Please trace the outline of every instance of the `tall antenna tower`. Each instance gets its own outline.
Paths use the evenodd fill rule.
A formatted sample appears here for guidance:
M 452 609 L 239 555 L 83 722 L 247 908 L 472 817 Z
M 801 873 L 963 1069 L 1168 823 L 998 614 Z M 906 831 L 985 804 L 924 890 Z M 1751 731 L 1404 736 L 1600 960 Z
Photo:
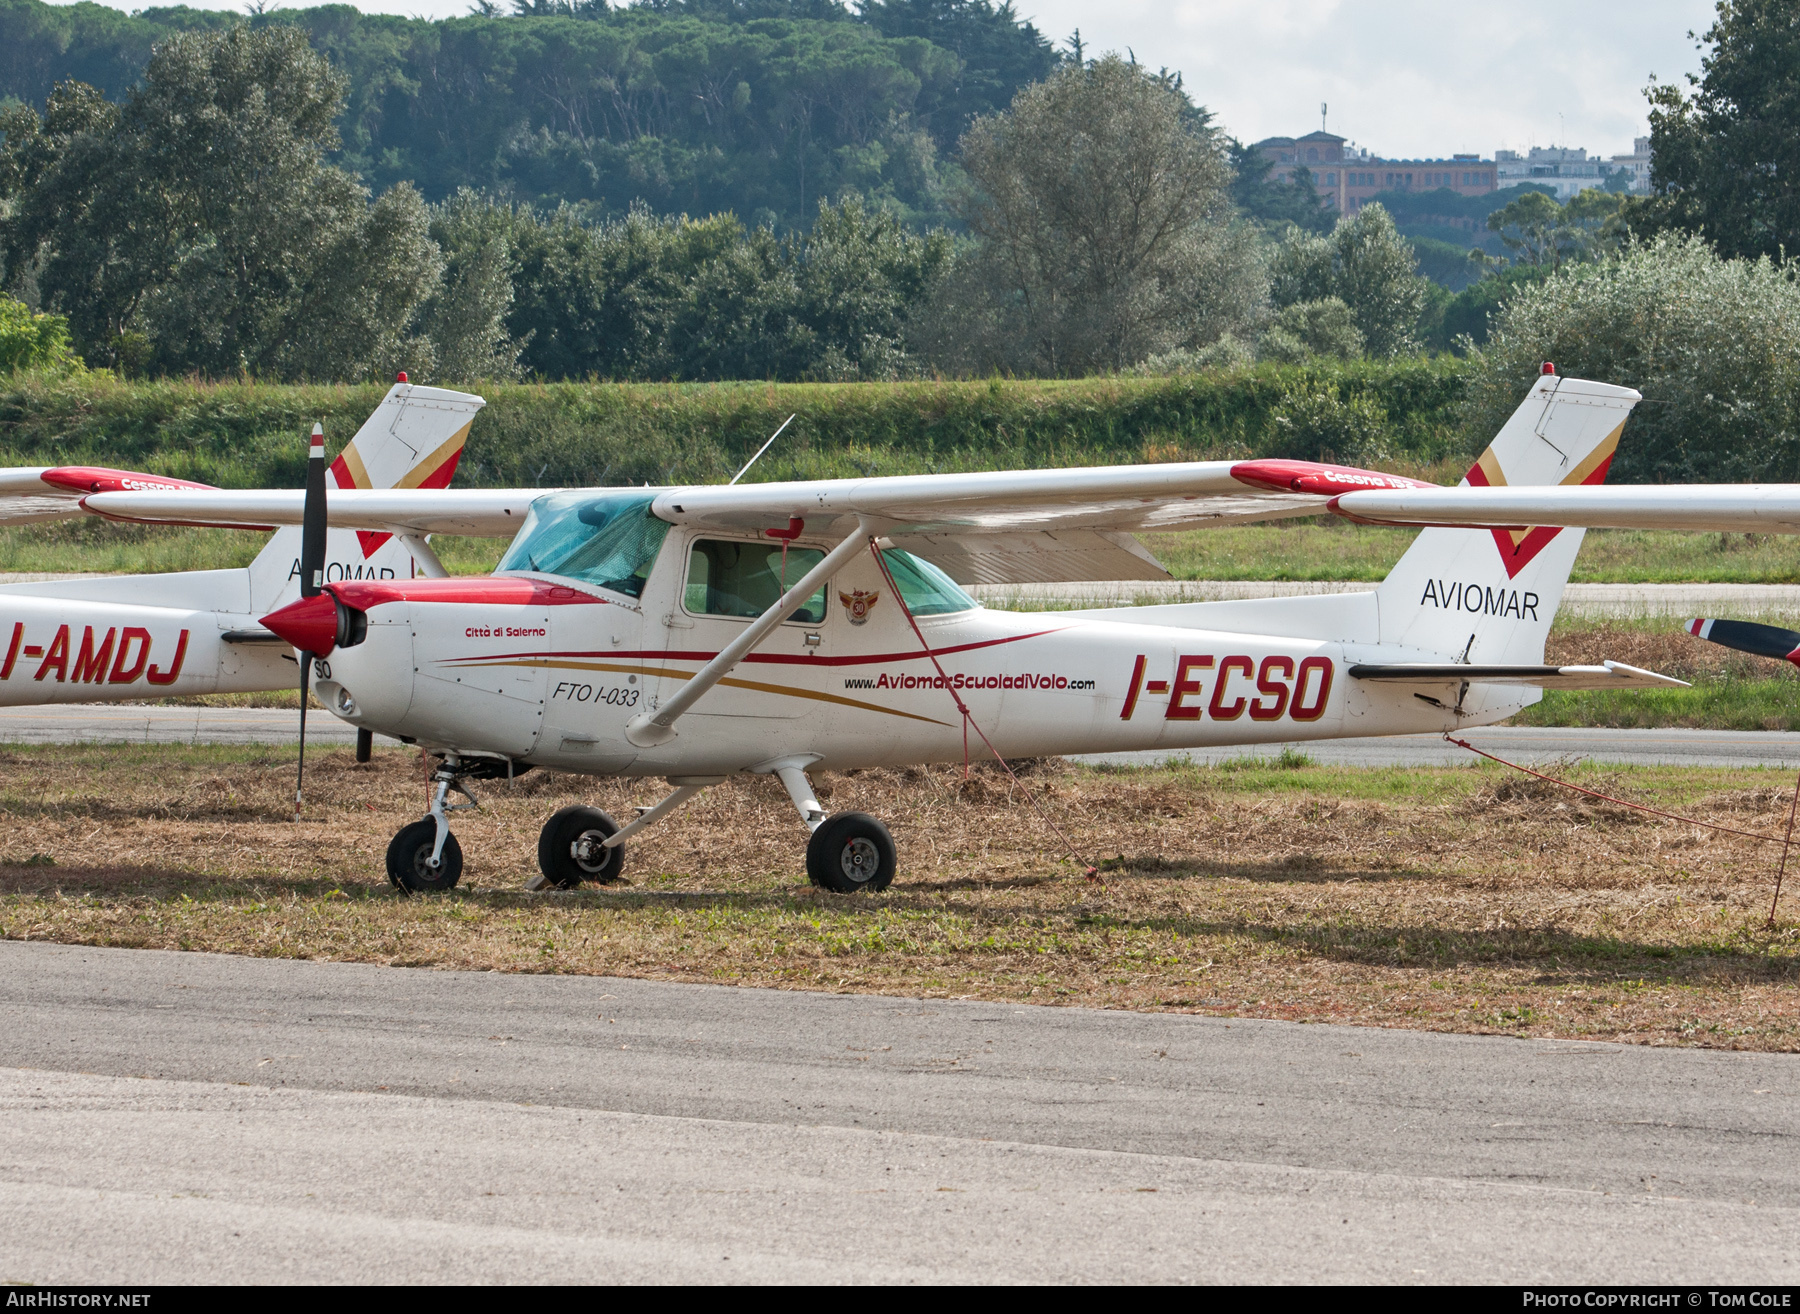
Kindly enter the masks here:
M 1321 132 L 1327 131 L 1326 123 L 1327 125 L 1328 104 L 1325 102 L 1321 102 Z

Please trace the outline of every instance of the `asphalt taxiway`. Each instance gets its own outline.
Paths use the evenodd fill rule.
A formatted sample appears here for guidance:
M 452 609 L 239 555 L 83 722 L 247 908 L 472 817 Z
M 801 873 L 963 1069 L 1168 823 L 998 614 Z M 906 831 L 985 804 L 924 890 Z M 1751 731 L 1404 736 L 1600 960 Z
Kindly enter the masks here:
M 0 942 L 0 1279 L 8 1282 L 435 1281 L 1151 1281 L 1787 1283 L 1800 1271 L 1800 1057 L 1539 1041 L 958 1001 L 815 994 L 559 976 L 518 976 Z

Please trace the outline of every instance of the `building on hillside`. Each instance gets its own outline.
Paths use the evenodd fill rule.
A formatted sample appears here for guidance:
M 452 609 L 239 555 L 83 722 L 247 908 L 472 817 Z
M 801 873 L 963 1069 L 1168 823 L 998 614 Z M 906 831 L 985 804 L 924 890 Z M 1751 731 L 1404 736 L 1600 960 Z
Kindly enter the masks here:
M 1589 156 L 1585 149 L 1560 147 L 1533 147 L 1524 156 L 1512 151 L 1497 151 L 1495 156 L 1501 187 L 1533 183 L 1553 187 L 1556 201 L 1565 203 L 1581 191 L 1604 186 L 1619 157 L 1612 162 Z M 1644 191 L 1648 190 L 1649 162 L 1648 139 L 1636 139 L 1644 157 L 1643 169 Z
M 1630 191 L 1634 194 L 1644 195 L 1649 193 L 1651 185 L 1651 169 L 1653 158 L 1649 137 L 1636 137 L 1634 141 L 1634 147 L 1631 154 L 1613 154 L 1610 161 L 1615 171 L 1622 169 L 1629 172 L 1632 180 Z
M 1270 177 L 1277 182 L 1290 182 L 1297 167 L 1308 169 L 1325 205 L 1344 214 L 1353 214 L 1378 193 L 1389 190 L 1425 192 L 1446 188 L 1460 195 L 1483 195 L 1497 189 L 1495 162 L 1476 155 L 1454 155 L 1446 159 L 1386 160 L 1322 130 L 1300 138 L 1272 137 L 1253 146 L 1274 164 Z

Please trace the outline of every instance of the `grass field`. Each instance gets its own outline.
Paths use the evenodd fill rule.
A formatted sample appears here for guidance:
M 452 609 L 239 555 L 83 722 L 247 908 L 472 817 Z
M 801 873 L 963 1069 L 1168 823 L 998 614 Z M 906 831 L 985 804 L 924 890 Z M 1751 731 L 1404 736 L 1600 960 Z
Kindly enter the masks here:
M 1378 581 L 1386 575 L 1413 539 L 1414 531 L 1357 526 L 1329 518 L 1145 536 L 1144 541 L 1178 579 Z M 138 573 L 246 566 L 265 541 L 263 534 L 224 530 L 128 526 L 88 521 L 0 528 L 0 571 Z M 1692 534 L 1639 531 L 1595 531 L 1588 534 L 1571 577 L 1575 582 L 1707 582 L 1800 583 L 1800 536 Z M 439 536 L 432 545 L 453 573 L 480 573 L 494 568 L 507 540 Z
M 890 821 L 902 850 L 902 879 L 885 897 L 837 897 L 811 890 L 801 874 L 804 834 L 773 780 L 739 778 L 708 792 L 632 846 L 625 886 L 528 896 L 539 825 L 556 808 L 580 799 L 622 815 L 662 786 L 537 774 L 482 790 L 484 808 L 459 822 L 467 886 L 445 897 L 400 898 L 386 885 L 381 856 L 390 834 L 424 809 L 419 760 L 393 751 L 360 768 L 341 752 L 316 755 L 304 822 L 290 822 L 291 756 L 253 749 L 0 749 L 0 935 L 11 938 L 504 971 L 590 973 L 793 988 L 1016 1000 L 1468 1031 L 1789 1050 L 1800 1047 L 1800 910 L 1788 902 L 1772 931 L 1763 928 L 1778 847 L 1594 803 L 1493 769 L 1338 770 L 1307 766 L 1102 772 L 1041 763 L 1023 779 L 1103 869 L 1103 884 L 1088 884 L 1056 853 L 1004 778 L 949 770 L 849 773 L 819 781 L 828 808 L 866 808 Z M 1659 806 L 1683 808 L 1748 831 L 1779 831 L 1792 785 L 1782 772 L 1646 769 L 1615 779 L 1577 768 L 1578 778 Z
M 1380 581 L 1414 539 L 1415 531 L 1361 526 L 1329 518 L 1144 536 L 1144 541 L 1178 579 L 1199 579 Z M 1790 583 L 1800 581 L 1800 536 L 1699 534 L 1614 530 L 1587 534 L 1570 579 L 1576 582 L 1660 583 L 1683 582 Z

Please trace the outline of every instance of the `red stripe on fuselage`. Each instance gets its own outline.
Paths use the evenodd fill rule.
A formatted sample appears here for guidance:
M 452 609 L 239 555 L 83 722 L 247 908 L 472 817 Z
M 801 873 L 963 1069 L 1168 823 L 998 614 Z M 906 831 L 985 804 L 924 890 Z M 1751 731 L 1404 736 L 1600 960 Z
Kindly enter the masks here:
M 602 650 L 524 651 L 442 659 L 438 664 L 483 663 L 511 660 L 563 658 L 661 660 L 707 662 L 718 656 L 716 652 L 699 651 L 606 649 Z M 903 652 L 858 656 L 832 657 L 752 653 L 744 658 L 747 663 L 818 666 L 823 667 L 864 665 L 873 663 L 928 659 L 928 654 L 921 649 Z M 1061 632 L 1057 629 L 933 649 L 931 655 L 945 656 L 1002 645 Z

